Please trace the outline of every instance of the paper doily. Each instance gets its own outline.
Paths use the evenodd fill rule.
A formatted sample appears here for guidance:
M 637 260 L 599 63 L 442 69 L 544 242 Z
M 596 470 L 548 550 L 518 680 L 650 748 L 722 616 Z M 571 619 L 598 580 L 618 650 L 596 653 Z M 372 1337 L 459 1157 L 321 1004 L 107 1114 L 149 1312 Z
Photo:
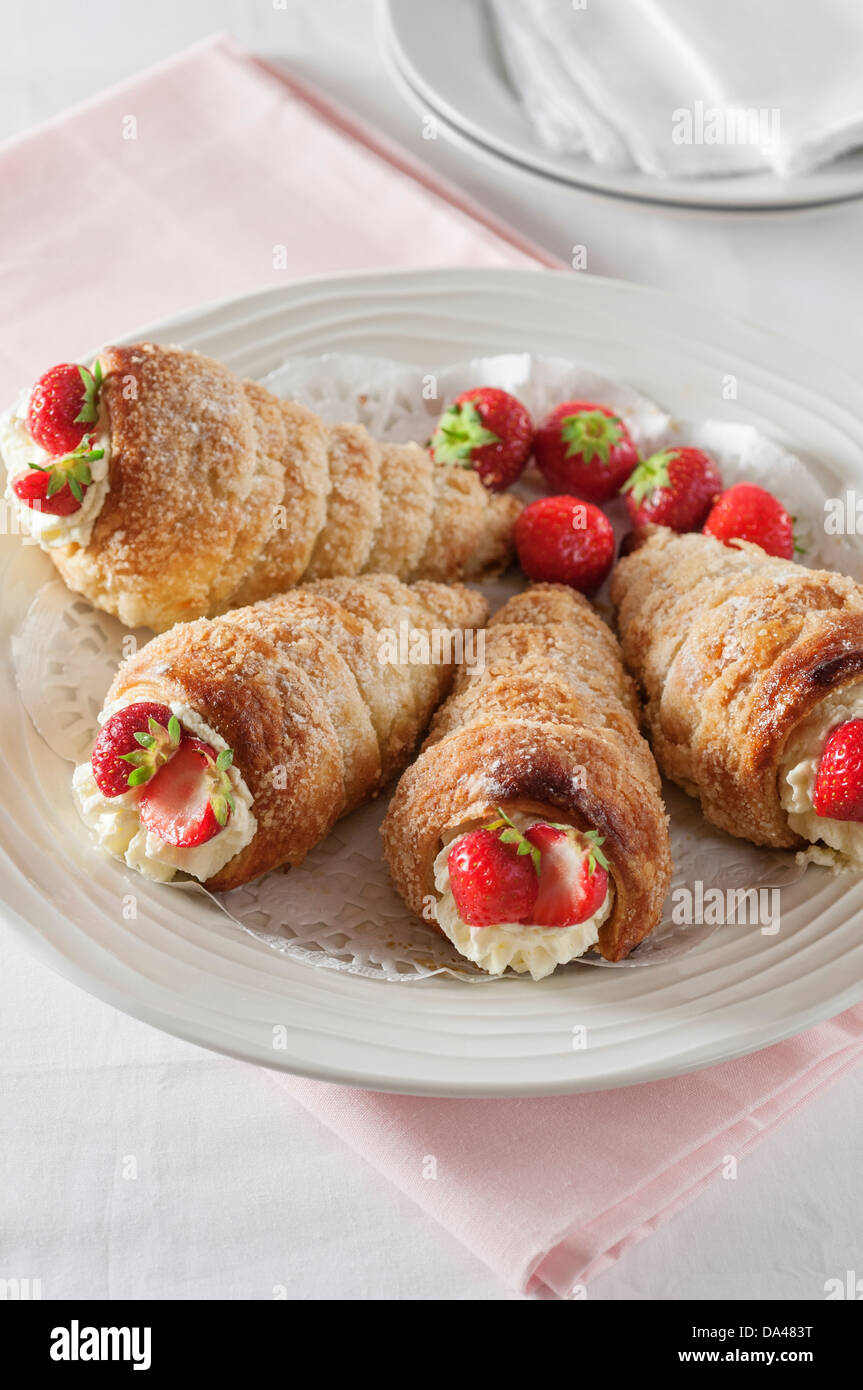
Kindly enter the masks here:
M 712 420 L 695 424 L 677 420 L 627 385 L 602 378 L 584 365 L 518 353 L 457 364 L 434 376 L 381 359 L 335 355 L 292 361 L 264 381 L 278 395 L 299 399 L 331 422 L 360 421 L 381 439 L 427 439 L 445 400 L 481 381 L 516 393 L 537 419 L 561 399 L 600 399 L 622 413 L 642 453 L 681 442 L 703 447 L 716 458 L 727 486 L 746 478 L 777 492 L 797 516 L 796 530 L 809 565 L 837 569 L 862 577 L 860 556 L 846 539 L 828 537 L 818 522 L 823 515 L 824 493 L 801 460 L 751 427 Z M 399 982 L 443 973 L 474 984 L 494 980 L 462 959 L 450 944 L 409 913 L 391 884 L 377 833 L 387 805 L 387 793 L 342 822 L 298 869 L 268 875 L 226 895 L 210 895 L 236 924 L 272 948 L 314 966 Z M 53 578 L 39 587 L 12 644 L 18 690 L 36 728 L 57 757 L 74 763 L 87 756 L 98 726 L 96 717 L 119 660 L 151 635 L 145 631 L 130 632 Z M 696 804 L 675 788 L 666 786 L 675 874 L 662 924 L 627 961 L 612 965 L 592 953 L 565 969 L 594 965 L 612 969 L 639 968 L 686 954 L 722 927 L 675 925 L 671 916 L 677 890 L 691 890 L 694 884 L 727 892 L 784 886 L 802 874 L 791 854 L 761 850 L 716 831 L 702 816 Z M 484 587 L 494 607 L 521 586 L 511 577 Z M 19 585 L 31 557 L 22 555 L 5 582 Z M 518 488 L 527 496 L 539 495 L 542 484 L 529 472 Z M 608 508 L 619 537 L 627 527 L 621 504 Z M 610 613 L 604 590 L 596 597 L 601 612 Z

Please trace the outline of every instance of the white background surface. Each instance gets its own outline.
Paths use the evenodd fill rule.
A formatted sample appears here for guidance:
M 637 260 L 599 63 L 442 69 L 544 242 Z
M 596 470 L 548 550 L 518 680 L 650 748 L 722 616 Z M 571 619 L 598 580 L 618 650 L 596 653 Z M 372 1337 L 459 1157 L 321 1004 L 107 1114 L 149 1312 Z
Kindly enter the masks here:
M 2 929 L 0 983 L 0 1278 L 40 1278 L 44 1297 L 267 1298 L 283 1292 L 290 1298 L 505 1299 L 513 1296 L 485 1268 L 282 1092 L 267 1074 L 164 1037 L 84 995 L 31 961 L 8 929 Z M 419 119 L 392 86 L 375 53 L 370 0 L 211 0 L 123 0 L 91 12 L 58 0 L 29 0 L 26 6 L 4 6 L 0 29 L 0 138 L 16 133 L 222 27 L 247 47 L 290 66 L 401 142 L 562 259 L 584 244 L 589 270 L 664 287 L 742 315 L 817 347 L 854 369 L 863 354 L 863 323 L 856 312 L 863 203 L 785 215 L 720 216 L 653 209 L 562 189 L 421 137 Z M 591 1299 L 823 1297 L 824 1280 L 863 1268 L 863 1227 L 856 1178 L 863 1161 L 863 1072 L 862 1068 L 811 1103 L 742 1165 L 737 1181 L 722 1181 L 592 1284 Z

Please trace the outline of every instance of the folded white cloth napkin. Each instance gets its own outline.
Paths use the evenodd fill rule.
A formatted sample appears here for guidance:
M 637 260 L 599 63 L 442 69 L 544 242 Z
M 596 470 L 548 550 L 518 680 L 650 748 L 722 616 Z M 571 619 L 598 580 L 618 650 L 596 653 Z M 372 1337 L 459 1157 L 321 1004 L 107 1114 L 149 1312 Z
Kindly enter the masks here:
M 863 144 L 863 3 L 859 0 L 817 0 L 691 0 L 490 0 L 504 59 L 514 85 L 543 143 L 556 151 L 583 154 L 608 167 L 636 167 L 655 177 L 672 178 L 730 175 L 768 168 L 783 176 L 804 173 Z

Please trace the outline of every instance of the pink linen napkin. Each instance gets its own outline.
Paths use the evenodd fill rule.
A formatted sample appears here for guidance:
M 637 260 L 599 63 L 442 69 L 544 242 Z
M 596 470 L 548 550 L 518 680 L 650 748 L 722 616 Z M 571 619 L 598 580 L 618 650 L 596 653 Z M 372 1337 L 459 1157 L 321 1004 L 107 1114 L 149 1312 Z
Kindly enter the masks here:
M 555 262 L 322 98 L 243 54 L 229 38 L 209 41 L 0 149 L 0 183 L 8 192 L 0 229 L 0 297 L 4 326 L 0 349 L 0 401 L 55 360 L 196 304 L 304 276 L 335 271 L 423 265 L 513 266 Z M 728 1154 L 741 1157 L 812 1094 L 862 1059 L 863 1008 L 858 1008 L 796 1039 L 693 1077 L 585 1096 L 517 1101 L 442 1101 L 375 1095 L 273 1074 L 275 1079 L 461 1239 L 514 1287 L 566 1297 L 698 1193 Z M 286 270 L 273 264 L 276 246 L 286 247 Z M 424 1157 L 435 1157 L 436 1178 L 424 1177 Z
M 454 265 L 506 267 L 559 263 L 475 206 L 461 192 L 432 178 L 407 155 L 295 81 L 243 53 L 230 38 L 219 35 L 0 148 L 5 207 L 0 223 L 0 289 L 4 331 L 0 338 L 0 400 L 73 351 L 135 331 L 136 327 L 210 301 L 308 276 L 340 271 Z
M 468 1247 L 512 1287 L 538 1296 L 582 1297 L 587 1283 L 697 1196 L 733 1157 L 738 1161 L 817 1092 L 863 1060 L 863 1006 L 859 1006 L 804 1034 L 741 1059 L 680 1078 L 570 1097 L 502 1100 L 435 1100 L 364 1092 L 273 1073 L 276 1081 Z

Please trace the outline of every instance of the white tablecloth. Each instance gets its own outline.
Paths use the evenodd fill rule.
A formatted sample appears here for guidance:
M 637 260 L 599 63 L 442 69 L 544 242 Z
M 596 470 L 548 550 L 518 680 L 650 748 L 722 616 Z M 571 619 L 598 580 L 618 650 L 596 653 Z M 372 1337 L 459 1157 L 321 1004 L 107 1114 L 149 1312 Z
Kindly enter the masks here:
M 469 1254 L 256 1070 L 160 1035 L 74 989 L 33 961 L 7 926 L 0 924 L 0 1279 L 41 1279 L 43 1297 L 274 1298 L 504 1299 L 513 1296 Z M 27 6 L 5 7 L 0 29 L 0 138 L 17 132 L 223 26 L 248 47 L 306 76 L 399 140 L 528 235 L 568 261 L 574 244 L 586 246 L 588 270 L 665 287 L 750 318 L 815 346 L 854 368 L 863 358 L 863 322 L 850 308 L 863 230 L 863 202 L 780 216 L 721 216 L 664 211 L 563 189 L 422 138 L 420 120 L 393 88 L 374 50 L 371 0 L 290 0 L 285 9 L 256 0 L 156 0 L 86 13 L 59 0 L 30 0 Z M 736 1181 L 717 1181 L 702 1198 L 591 1285 L 591 1299 L 823 1297 L 823 1281 L 859 1267 L 863 1221 L 856 1180 L 863 1158 L 863 1068 L 809 1105 L 744 1163 Z

